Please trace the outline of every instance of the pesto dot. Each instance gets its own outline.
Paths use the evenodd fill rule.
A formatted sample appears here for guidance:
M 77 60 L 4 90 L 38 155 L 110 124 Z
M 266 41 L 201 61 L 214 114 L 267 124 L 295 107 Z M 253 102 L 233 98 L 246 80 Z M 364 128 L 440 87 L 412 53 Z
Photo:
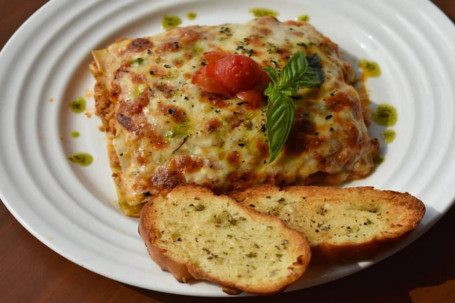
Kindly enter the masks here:
M 270 9 L 264 8 L 253 8 L 248 11 L 254 15 L 254 17 L 266 17 L 264 16 L 274 17 L 278 16 L 279 13 Z
M 307 15 L 301 15 L 297 17 L 298 21 L 304 22 L 308 22 L 310 19 L 311 18 Z
M 373 157 L 373 162 L 375 166 L 377 166 L 381 164 L 385 161 L 385 158 L 384 157 L 380 155 L 377 155 Z
M 381 70 L 378 63 L 377 63 L 373 61 L 365 60 L 365 59 L 360 61 L 359 66 L 362 70 L 363 71 L 365 76 L 370 77 L 379 77 L 381 74 Z
M 393 106 L 383 103 L 385 104 L 379 104 L 372 116 L 372 120 L 379 125 L 384 126 L 394 126 L 397 121 L 397 114 L 396 110 Z
M 67 159 L 74 163 L 82 166 L 86 166 L 90 165 L 93 161 L 93 157 L 90 154 L 86 153 L 76 153 L 71 156 Z
M 195 12 L 188 12 L 186 15 L 187 19 L 192 20 L 196 19 L 197 15 Z
M 386 143 L 390 143 L 393 142 L 396 136 L 396 132 L 393 130 L 389 129 L 382 132 L 382 137 Z
M 162 27 L 165 29 L 170 29 L 179 26 L 182 22 L 181 18 L 177 17 L 179 16 L 171 15 L 164 15 L 162 19 Z
M 86 100 L 82 97 L 80 96 L 74 100 L 70 101 L 69 106 L 71 110 L 75 113 L 81 113 L 85 111 L 86 107 Z

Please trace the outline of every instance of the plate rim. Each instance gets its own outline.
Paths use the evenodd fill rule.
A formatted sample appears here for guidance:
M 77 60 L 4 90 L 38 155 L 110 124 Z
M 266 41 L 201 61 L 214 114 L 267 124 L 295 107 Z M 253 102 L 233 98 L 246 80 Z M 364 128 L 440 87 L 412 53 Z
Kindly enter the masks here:
M 47 3 L 40 8 L 25 22 L 19 28 L 11 37 L 4 46 L 0 54 L 0 62 L 7 59 L 4 59 L 4 53 L 10 54 L 9 48 L 12 48 L 16 40 L 18 40 L 21 35 L 26 35 L 22 33 L 28 31 L 33 27 L 33 23 L 40 18 L 45 18 L 46 13 L 52 9 L 54 9 L 60 5 L 64 6 L 66 2 L 60 1 L 54 1 L 47 2 Z M 38 233 L 36 229 L 29 225 L 29 223 L 24 220 L 14 207 L 14 203 L 11 204 L 4 193 L 3 187 L 0 183 L 0 198 L 10 213 L 35 237 L 47 246 L 69 260 L 77 264 L 73 259 L 67 257 L 65 253 L 59 250 L 59 246 L 54 243 L 51 243 L 44 237 Z M 430 221 L 424 226 L 423 231 L 417 236 L 419 237 L 425 233 L 430 228 L 442 217 L 455 202 L 455 200 L 451 200 L 453 201 L 445 206 L 441 214 Z M 437 8 L 433 3 L 429 1 L 421 0 L 421 3 L 429 3 Z M 172 1 L 168 3 L 180 3 L 185 1 Z M 445 20 L 451 22 L 446 15 L 442 14 L 447 19 Z M 186 295 L 194 295 L 190 293 L 183 293 Z M 121 281 L 124 282 L 129 284 L 129 281 Z M 114 278 L 112 279 L 119 280 L 118 278 Z M 408 245 L 409 243 L 403 246 L 403 247 Z M 163 291 L 162 289 L 157 291 Z

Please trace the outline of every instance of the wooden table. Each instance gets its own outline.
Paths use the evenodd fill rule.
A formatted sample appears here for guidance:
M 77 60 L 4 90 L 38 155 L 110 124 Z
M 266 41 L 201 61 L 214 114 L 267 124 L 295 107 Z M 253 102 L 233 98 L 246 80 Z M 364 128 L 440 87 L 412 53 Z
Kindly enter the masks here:
M 273 297 L 235 298 L 240 301 L 263 302 L 287 301 L 322 302 L 455 302 L 455 206 L 427 233 L 415 242 L 397 254 L 374 266 L 346 278 L 310 289 L 287 293 Z M 1 202 L 0 205 L 0 302 L 175 302 L 225 301 L 227 299 L 215 299 L 178 296 L 141 289 L 114 281 L 89 271 L 67 260 L 48 248 L 36 239 L 15 220 Z M 18 27 L 34 12 L 47 1 L 41 0 L 17 0 L 13 1 L 1 0 L 0 37 L 1 48 Z M 455 20 L 455 0 L 433 0 L 452 20 Z

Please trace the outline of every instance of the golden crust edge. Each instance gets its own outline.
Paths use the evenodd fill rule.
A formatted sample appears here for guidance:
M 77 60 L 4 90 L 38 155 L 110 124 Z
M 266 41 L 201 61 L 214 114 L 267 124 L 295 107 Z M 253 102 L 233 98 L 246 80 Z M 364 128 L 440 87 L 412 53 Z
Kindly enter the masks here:
M 310 263 L 312 253 L 307 240 L 303 234 L 289 227 L 282 221 L 276 218 L 241 205 L 227 195 L 216 195 L 211 190 L 201 186 L 195 185 L 180 185 L 171 190 L 164 190 L 157 195 L 151 198 L 149 202 L 144 205 L 140 214 L 139 227 L 139 232 L 145 243 L 150 256 L 160 267 L 162 270 L 170 272 L 179 282 L 186 283 L 203 280 L 212 282 L 217 284 L 222 288 L 225 293 L 233 295 L 241 293 L 242 291 L 259 295 L 269 295 L 278 294 L 297 281 L 306 271 Z M 153 228 L 151 225 L 153 221 L 149 216 L 148 209 L 155 200 L 169 194 L 181 190 L 182 188 L 193 190 L 199 195 L 203 194 L 207 194 L 227 199 L 238 206 L 244 211 L 263 220 L 272 220 L 284 230 L 295 238 L 302 240 L 298 250 L 302 250 L 303 254 L 299 256 L 294 264 L 297 271 L 291 271 L 293 275 L 288 275 L 288 279 L 282 283 L 280 287 L 274 287 L 271 291 L 268 287 L 251 289 L 247 288 L 215 278 L 198 269 L 190 264 L 183 264 L 166 255 L 164 251 L 153 243 L 156 238 L 153 234 Z
M 398 201 L 394 200 L 393 203 L 407 204 L 406 206 L 412 208 L 413 212 L 413 216 L 408 221 L 409 224 L 399 233 L 395 233 L 383 238 L 375 238 L 362 243 L 353 243 L 337 244 L 325 243 L 311 247 L 312 253 L 312 263 L 345 263 L 365 259 L 369 259 L 391 247 L 391 246 L 404 239 L 416 228 L 426 213 L 425 205 L 421 200 L 406 192 L 405 193 L 389 190 L 379 190 L 370 186 L 366 186 L 346 188 L 319 186 L 290 186 L 281 188 L 277 186 L 269 185 L 260 185 L 243 190 L 234 191 L 229 195 L 235 200 L 245 206 L 244 199 L 276 193 L 278 191 L 282 191 L 294 193 L 296 192 L 310 194 L 333 193 L 333 192 L 346 194 L 346 192 L 359 191 L 357 190 L 379 193 L 385 195 L 390 195 L 401 198 Z

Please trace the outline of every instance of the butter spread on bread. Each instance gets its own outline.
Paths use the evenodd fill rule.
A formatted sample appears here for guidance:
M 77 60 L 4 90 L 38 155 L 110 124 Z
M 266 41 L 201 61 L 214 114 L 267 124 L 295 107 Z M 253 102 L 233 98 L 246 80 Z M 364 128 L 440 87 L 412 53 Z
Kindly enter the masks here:
M 153 197 L 143 208 L 140 216 L 139 231 L 147 246 L 151 258 L 164 270 L 171 272 L 179 282 L 187 282 L 194 280 L 206 280 L 214 282 L 222 286 L 224 291 L 230 294 L 236 294 L 242 291 L 261 295 L 278 293 L 301 277 L 306 269 L 310 259 L 310 248 L 306 239 L 302 234 L 288 227 L 279 219 L 242 206 L 228 196 L 217 196 L 206 188 L 190 185 L 183 185 Z
M 302 232 L 307 238 L 311 247 L 314 259 L 328 261 L 338 261 L 369 257 L 378 252 L 389 244 L 400 239 L 418 225 L 425 213 L 425 206 L 420 200 L 407 193 L 377 190 L 371 187 L 342 188 L 307 186 L 292 186 L 281 189 L 275 186 L 263 185 L 232 193 L 231 196 L 243 205 L 273 216 L 280 218 L 290 227 Z

